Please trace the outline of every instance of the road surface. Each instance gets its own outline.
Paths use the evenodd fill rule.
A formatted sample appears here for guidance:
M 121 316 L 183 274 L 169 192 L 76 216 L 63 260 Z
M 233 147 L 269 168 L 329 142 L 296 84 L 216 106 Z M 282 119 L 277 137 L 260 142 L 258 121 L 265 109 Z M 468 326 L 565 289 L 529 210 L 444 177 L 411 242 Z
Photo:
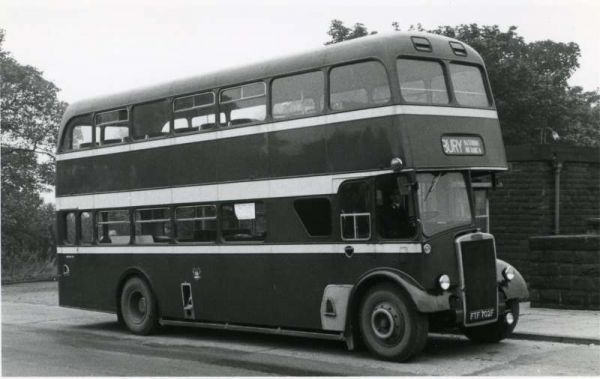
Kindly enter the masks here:
M 328 376 L 351 375 L 355 376 L 414 375 L 600 375 L 600 346 L 518 340 L 509 340 L 493 345 L 474 345 L 461 336 L 430 336 L 425 351 L 416 359 L 406 364 L 378 361 L 365 351 L 353 352 L 346 351 L 345 343 L 249 333 L 188 328 L 165 328 L 157 335 L 142 337 L 132 335 L 117 324 L 115 315 L 57 307 L 57 283 L 43 282 L 2 286 L 2 375 L 7 376 L 266 376 Z

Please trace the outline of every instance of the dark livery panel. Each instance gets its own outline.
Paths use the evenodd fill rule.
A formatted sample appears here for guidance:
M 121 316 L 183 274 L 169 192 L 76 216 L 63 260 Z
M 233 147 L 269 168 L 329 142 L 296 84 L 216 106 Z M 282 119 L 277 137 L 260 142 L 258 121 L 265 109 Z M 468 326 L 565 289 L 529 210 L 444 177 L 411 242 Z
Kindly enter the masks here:
M 59 268 L 66 264 L 70 267 L 70 274 L 59 281 L 60 291 L 60 305 L 115 312 L 119 293 L 117 285 L 127 268 L 139 268 L 147 275 L 159 300 L 160 316 L 167 319 L 184 319 L 181 283 L 191 283 L 195 320 L 317 330 L 321 330 L 320 307 L 325 288 L 329 284 L 354 284 L 371 267 L 401 267 L 408 272 L 417 273 L 417 262 L 406 254 L 357 254 L 350 259 L 344 253 L 342 248 L 339 253 L 293 254 L 127 254 L 117 253 L 120 247 L 112 247 L 116 254 L 79 254 L 59 256 Z M 200 279 L 194 279 L 193 269 L 200 269 Z
M 325 125 L 163 147 L 59 161 L 57 165 L 57 196 L 110 192 L 241 181 L 388 169 L 392 158 L 398 157 L 404 160 L 407 168 L 430 169 L 446 169 L 472 167 L 494 170 L 506 168 L 506 163 L 498 121 L 491 118 L 404 115 L 383 117 Z M 442 138 L 446 135 L 461 135 L 481 137 L 486 152 L 481 155 L 446 155 L 442 149 Z

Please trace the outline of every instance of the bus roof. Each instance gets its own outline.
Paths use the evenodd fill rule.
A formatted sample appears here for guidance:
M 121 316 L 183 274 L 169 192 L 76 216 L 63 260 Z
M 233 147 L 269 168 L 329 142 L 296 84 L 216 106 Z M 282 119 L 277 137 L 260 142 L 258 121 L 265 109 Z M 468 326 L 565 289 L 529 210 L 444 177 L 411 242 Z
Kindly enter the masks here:
M 60 133 L 69 119 L 75 116 L 169 97 L 249 82 L 255 80 L 298 72 L 360 59 L 375 58 L 387 62 L 401 55 L 409 55 L 419 57 L 459 60 L 484 65 L 481 57 L 474 49 L 455 39 L 433 34 L 413 32 L 392 32 L 394 33 L 378 34 L 330 45 L 313 50 L 257 63 L 176 80 L 165 83 L 79 101 L 69 105 L 63 117 Z M 431 52 L 418 51 L 413 44 L 411 37 L 424 37 L 431 42 Z M 465 49 L 467 56 L 460 56 L 454 53 L 449 42 L 460 42 Z

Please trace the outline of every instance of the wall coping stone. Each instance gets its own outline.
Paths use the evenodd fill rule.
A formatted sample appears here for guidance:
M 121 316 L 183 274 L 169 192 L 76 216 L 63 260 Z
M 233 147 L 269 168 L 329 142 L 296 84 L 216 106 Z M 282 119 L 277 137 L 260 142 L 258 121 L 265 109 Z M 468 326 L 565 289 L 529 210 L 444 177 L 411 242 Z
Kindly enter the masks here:
M 554 144 L 535 145 L 530 144 L 526 145 L 514 145 L 506 146 L 507 162 L 530 161 L 551 161 L 555 158 L 561 162 L 579 162 L 600 163 L 600 148 L 575 146 L 570 145 Z
M 561 235 L 539 236 L 534 236 L 529 238 L 529 250 L 568 250 L 591 251 L 600 251 L 600 235 L 588 234 L 582 234 L 578 235 Z

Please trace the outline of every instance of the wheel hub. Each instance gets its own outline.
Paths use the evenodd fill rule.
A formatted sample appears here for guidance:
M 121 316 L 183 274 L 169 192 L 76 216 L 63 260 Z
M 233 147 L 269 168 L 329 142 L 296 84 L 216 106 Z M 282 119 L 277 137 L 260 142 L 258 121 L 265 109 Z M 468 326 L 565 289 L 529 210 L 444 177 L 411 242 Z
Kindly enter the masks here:
M 146 310 L 146 302 L 145 297 L 141 297 L 138 301 L 138 310 L 140 313 L 141 314 L 145 314 Z
M 401 331 L 403 324 L 398 312 L 389 304 L 379 304 L 374 309 L 371 315 L 371 328 L 376 337 L 385 340 L 391 337 Z

